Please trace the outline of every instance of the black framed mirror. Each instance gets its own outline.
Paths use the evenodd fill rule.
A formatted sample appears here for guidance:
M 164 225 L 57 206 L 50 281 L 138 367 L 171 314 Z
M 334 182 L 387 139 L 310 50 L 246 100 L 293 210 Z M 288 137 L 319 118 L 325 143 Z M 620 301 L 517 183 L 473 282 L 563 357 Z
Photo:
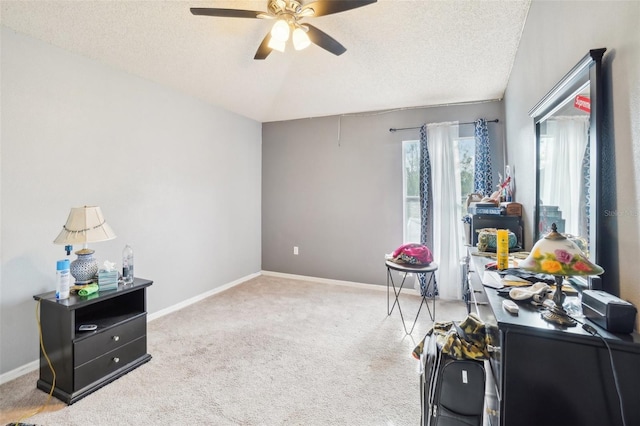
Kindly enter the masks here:
M 536 194 L 534 242 L 549 232 L 552 223 L 556 223 L 559 232 L 569 235 L 588 255 L 593 262 L 598 263 L 598 243 L 599 229 L 602 224 L 600 202 L 602 186 L 602 178 L 600 173 L 603 109 L 601 64 L 606 48 L 590 50 L 529 112 L 535 123 L 536 147 Z M 577 279 L 577 283 L 584 286 L 595 287 L 583 279 Z

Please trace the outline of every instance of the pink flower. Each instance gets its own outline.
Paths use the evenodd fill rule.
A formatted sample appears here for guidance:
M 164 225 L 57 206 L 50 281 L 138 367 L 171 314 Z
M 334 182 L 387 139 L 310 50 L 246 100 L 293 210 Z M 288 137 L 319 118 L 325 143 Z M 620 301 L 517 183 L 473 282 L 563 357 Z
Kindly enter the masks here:
M 554 251 L 557 260 L 562 263 L 567 264 L 569 264 L 573 258 L 573 255 L 567 252 L 566 250 L 559 249 Z
M 578 261 L 574 266 L 575 269 L 579 271 L 585 272 L 589 272 L 591 271 L 591 267 L 585 263 L 581 261 Z

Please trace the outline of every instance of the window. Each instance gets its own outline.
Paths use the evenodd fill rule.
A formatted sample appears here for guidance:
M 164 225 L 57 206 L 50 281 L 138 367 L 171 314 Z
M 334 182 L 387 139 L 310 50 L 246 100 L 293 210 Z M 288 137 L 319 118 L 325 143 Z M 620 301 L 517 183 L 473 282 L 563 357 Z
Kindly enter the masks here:
M 403 239 L 405 243 L 420 241 L 420 225 L 421 221 L 420 208 L 419 180 L 420 164 L 420 140 L 402 141 L 403 179 Z M 459 159 L 461 190 L 462 197 L 459 203 L 460 218 L 467 214 L 466 207 L 466 196 L 474 191 L 475 137 L 464 137 L 457 140 Z
M 403 239 L 405 243 L 412 242 L 420 242 L 420 226 L 421 220 L 419 200 L 420 201 L 419 191 L 420 153 L 420 140 L 414 140 L 412 141 L 403 141 L 402 145 L 403 149 L 403 218 L 404 230 Z
M 475 137 L 467 137 L 458 139 L 459 160 L 460 162 L 461 190 L 460 217 L 461 217 L 467 214 L 467 208 L 466 203 L 467 195 L 474 192 L 475 156 Z

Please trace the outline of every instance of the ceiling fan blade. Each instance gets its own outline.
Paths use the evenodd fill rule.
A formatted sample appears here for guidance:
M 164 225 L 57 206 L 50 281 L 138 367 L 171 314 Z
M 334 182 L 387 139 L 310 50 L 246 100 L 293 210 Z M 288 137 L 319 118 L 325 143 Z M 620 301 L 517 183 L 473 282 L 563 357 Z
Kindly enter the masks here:
M 303 10 L 311 8 L 316 12 L 312 15 L 317 17 L 341 12 L 365 6 L 376 2 L 378 0 L 319 0 L 308 4 L 303 7 Z
M 258 18 L 258 15 L 264 14 L 264 12 L 245 10 L 232 9 L 216 8 L 190 8 L 191 13 L 194 15 L 200 15 L 220 17 L 245 18 Z
M 270 54 L 272 50 L 268 45 L 271 38 L 271 34 L 267 32 L 267 34 L 258 48 L 254 57 L 255 60 L 264 60 Z
M 336 40 L 324 32 L 317 28 L 309 24 L 305 23 L 304 26 L 309 28 L 307 34 L 311 42 L 326 50 L 335 55 L 338 56 L 345 52 L 346 48 Z

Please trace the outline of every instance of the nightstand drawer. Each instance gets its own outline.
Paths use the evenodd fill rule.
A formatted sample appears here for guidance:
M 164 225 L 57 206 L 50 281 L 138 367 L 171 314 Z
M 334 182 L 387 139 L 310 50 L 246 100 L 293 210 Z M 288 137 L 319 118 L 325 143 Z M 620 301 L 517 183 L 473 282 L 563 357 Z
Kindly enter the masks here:
M 117 326 L 113 327 L 81 340 L 74 344 L 74 367 L 79 367 L 83 364 L 88 362 L 99 356 L 125 345 L 134 340 L 146 335 L 146 314 Z
M 74 369 L 74 388 L 79 390 L 93 383 L 106 377 L 110 374 L 122 368 L 146 354 L 146 335 L 99 357 L 94 360 Z

